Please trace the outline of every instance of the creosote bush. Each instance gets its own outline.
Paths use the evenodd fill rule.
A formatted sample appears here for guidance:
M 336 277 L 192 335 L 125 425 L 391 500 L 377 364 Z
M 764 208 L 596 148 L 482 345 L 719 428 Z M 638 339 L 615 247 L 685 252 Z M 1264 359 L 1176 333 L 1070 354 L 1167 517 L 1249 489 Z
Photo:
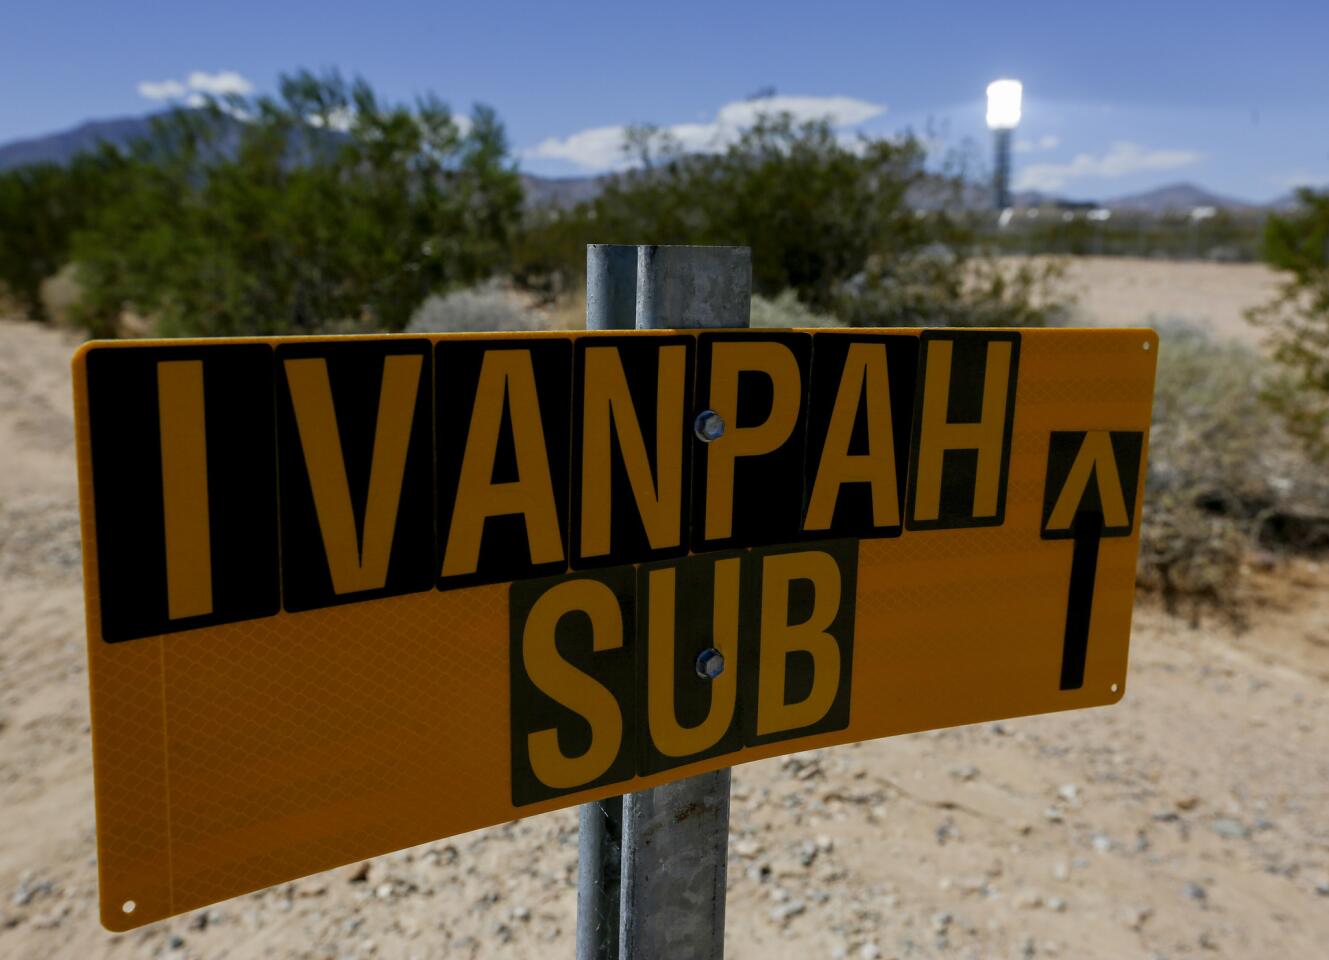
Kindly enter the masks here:
M 1289 431 L 1300 439 L 1314 458 L 1329 464 L 1329 191 L 1298 190 L 1296 209 L 1284 216 L 1272 215 L 1265 225 L 1265 257 L 1272 266 L 1282 272 L 1284 279 L 1274 300 L 1248 313 L 1249 319 L 1266 331 L 1268 345 L 1282 372 L 1266 386 L 1265 397 L 1282 416 Z
M 1313 515 L 1317 505 L 1329 504 L 1329 478 L 1324 477 L 1261 398 L 1268 363 L 1243 344 L 1216 341 L 1198 327 L 1174 320 L 1157 323 L 1161 339 L 1149 453 L 1139 567 L 1140 586 L 1158 591 L 1172 610 L 1187 598 L 1194 618 L 1202 604 L 1211 604 L 1234 615 L 1238 609 L 1236 595 L 1244 556 L 1257 547 L 1276 549 L 1286 545 L 1284 518 Z
M 125 309 L 155 317 L 164 334 L 225 335 L 402 329 L 429 294 L 481 280 L 503 267 L 520 211 L 521 191 L 502 128 L 492 111 L 478 106 L 466 124 L 458 123 L 444 104 L 430 96 L 408 106 L 383 103 L 365 82 L 303 72 L 282 78 L 278 97 L 216 99 L 201 109 L 180 109 L 154 124 L 152 137 L 135 145 L 113 179 L 115 189 L 74 235 L 71 254 L 77 263 L 83 321 L 96 332 L 110 330 Z
M 1056 265 L 1029 265 L 1013 270 L 981 247 L 977 230 L 982 218 L 965 209 L 963 178 L 947 165 L 940 170 L 928 165 L 922 142 L 911 136 L 844 143 L 826 122 L 797 123 L 787 114 L 759 116 L 755 124 L 717 153 L 685 153 L 667 136 L 647 127 L 632 132 L 625 147 L 633 167 L 607 183 L 599 196 L 570 210 L 541 210 L 532 216 L 513 253 L 517 282 L 550 295 L 576 286 L 583 278 L 586 242 L 739 245 L 751 247 L 753 294 L 772 303 L 789 291 L 812 316 L 835 317 L 840 324 L 865 326 L 940 325 L 1041 325 L 1059 317 Z M 910 199 L 928 195 L 930 209 L 922 212 Z

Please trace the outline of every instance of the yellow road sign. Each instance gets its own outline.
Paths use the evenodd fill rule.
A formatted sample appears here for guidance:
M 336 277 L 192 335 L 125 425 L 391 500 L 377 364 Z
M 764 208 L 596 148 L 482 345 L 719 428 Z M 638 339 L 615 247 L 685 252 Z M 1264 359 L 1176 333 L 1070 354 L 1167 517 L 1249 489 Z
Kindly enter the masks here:
M 119 931 L 298 876 L 477 828 L 762 757 L 919 730 L 1116 702 L 1123 693 L 1157 337 L 1144 330 L 822 330 L 403 336 L 89 343 L 74 358 L 103 924 Z

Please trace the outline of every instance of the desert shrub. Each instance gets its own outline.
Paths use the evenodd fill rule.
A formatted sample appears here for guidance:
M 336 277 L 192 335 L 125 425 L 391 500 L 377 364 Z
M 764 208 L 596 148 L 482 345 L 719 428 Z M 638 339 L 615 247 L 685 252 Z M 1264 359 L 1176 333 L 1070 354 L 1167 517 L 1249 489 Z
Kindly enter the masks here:
M 1147 501 L 1142 523 L 1138 569 L 1138 587 L 1158 593 L 1170 613 L 1180 613 L 1183 603 L 1187 606 L 1192 623 L 1197 623 L 1205 606 L 1214 607 L 1240 622 L 1240 604 L 1236 593 L 1250 541 L 1242 525 L 1230 518 L 1210 512 L 1199 505 L 1190 492 L 1156 491 Z
M 0 285 L 29 317 L 36 320 L 48 319 L 47 302 L 42 293 L 43 284 L 68 263 L 74 233 L 86 224 L 94 212 L 115 192 L 125 161 L 114 149 L 106 148 L 75 157 L 68 165 L 34 164 L 0 172 Z
M 550 320 L 547 314 L 530 303 L 509 284 L 496 278 L 479 285 L 429 297 L 415 312 L 406 328 L 406 332 L 525 331 L 549 328 Z
M 935 243 L 897 258 L 874 257 L 865 271 L 841 286 L 835 305 L 836 314 L 851 326 L 946 326 L 951 327 L 1042 326 L 1064 321 L 1071 302 L 1059 286 L 1066 270 L 1061 260 L 1001 258 L 984 251 L 962 252 L 964 248 Z
M 1316 504 L 1329 504 L 1329 484 L 1261 398 L 1268 363 L 1246 346 L 1230 341 L 1216 341 L 1200 328 L 1173 320 L 1156 322 L 1161 338 L 1149 453 L 1139 570 L 1141 587 L 1157 589 L 1171 607 L 1187 596 L 1195 604 L 1210 603 L 1233 612 L 1242 559 L 1253 546 L 1286 547 L 1288 522 L 1316 515 Z
M 200 109 L 178 110 L 155 125 L 152 136 L 133 147 L 116 193 L 74 238 L 84 322 L 104 331 L 126 307 L 157 317 L 163 333 L 223 335 L 365 329 L 401 330 L 430 293 L 483 280 L 506 262 L 509 233 L 517 221 L 522 189 L 510 162 L 504 131 L 492 111 L 477 106 L 468 124 L 458 124 L 446 106 L 430 96 L 408 106 L 382 103 L 365 81 L 303 72 L 282 78 L 278 97 L 229 98 Z
M 798 328 L 835 326 L 840 324 L 839 320 L 831 315 L 818 313 L 800 301 L 794 291 L 786 290 L 771 298 L 758 294 L 753 296 L 751 302 L 750 326 L 754 328 Z
M 1030 299 L 1038 287 L 1050 293 L 1055 276 L 1011 278 L 978 251 L 977 217 L 965 209 L 964 179 L 949 166 L 938 172 L 917 138 L 841 140 L 826 122 L 795 123 L 788 115 L 765 115 L 717 154 L 689 154 L 651 128 L 631 131 L 624 147 L 635 162 L 633 169 L 608 181 L 599 196 L 568 211 L 542 210 L 528 220 L 513 257 L 517 279 L 542 291 L 571 289 L 582 275 L 586 242 L 746 245 L 752 249 L 753 294 L 772 300 L 791 290 L 810 311 L 856 325 L 950 324 L 975 325 L 1039 324 L 1050 315 Z M 927 195 L 930 210 L 924 215 L 910 199 Z
M 1266 224 L 1264 252 L 1270 264 L 1285 275 L 1277 296 L 1269 303 L 1248 313 L 1250 320 L 1265 329 L 1271 353 L 1282 369 L 1282 375 L 1271 381 L 1264 396 L 1282 416 L 1290 432 L 1300 438 L 1314 458 L 1329 463 L 1329 191 L 1320 193 L 1305 188 L 1298 192 L 1296 209 L 1286 215 L 1271 215 Z
M 68 262 L 55 273 L 44 280 L 39 287 L 39 295 L 44 319 L 53 324 L 60 326 L 70 326 L 74 324 L 74 318 L 81 295 L 74 264 Z

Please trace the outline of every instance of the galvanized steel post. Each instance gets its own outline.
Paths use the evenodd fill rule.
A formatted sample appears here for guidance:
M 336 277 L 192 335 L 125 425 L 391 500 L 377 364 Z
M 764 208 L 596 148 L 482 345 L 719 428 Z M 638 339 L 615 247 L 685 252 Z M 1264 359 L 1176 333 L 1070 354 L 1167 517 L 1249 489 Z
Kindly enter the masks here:
M 723 955 L 730 770 L 723 769 L 616 799 L 582 805 L 580 817 L 577 960 L 719 960 Z M 749 326 L 751 267 L 749 248 L 723 247 L 589 245 L 587 252 L 587 329 L 660 329 Z

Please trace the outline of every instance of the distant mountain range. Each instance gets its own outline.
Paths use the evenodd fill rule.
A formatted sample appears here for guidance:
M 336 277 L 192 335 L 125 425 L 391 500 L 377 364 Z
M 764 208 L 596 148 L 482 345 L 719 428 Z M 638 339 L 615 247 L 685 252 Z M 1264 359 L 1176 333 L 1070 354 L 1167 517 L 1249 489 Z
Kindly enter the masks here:
M 1211 207 L 1236 211 L 1259 209 L 1259 205 L 1214 193 L 1189 182 L 1177 182 L 1143 192 L 1120 196 L 1104 202 L 1103 206 L 1114 210 L 1157 214 L 1171 212 L 1183 212 L 1204 207 Z
M 0 146 L 0 170 L 36 163 L 66 163 L 78 153 L 95 149 L 102 141 L 119 147 L 148 134 L 153 115 L 145 115 L 88 121 L 70 129 L 42 136 L 12 141 Z
M 80 152 L 93 149 L 102 141 L 121 147 L 149 132 L 153 114 L 89 121 L 64 131 L 0 144 L 0 171 L 27 164 L 43 162 L 64 163 Z M 1264 206 L 1217 194 L 1192 183 L 1178 182 L 1142 192 L 1107 199 L 1093 203 L 1070 203 L 1056 196 L 1032 192 L 1016 193 L 1016 205 L 1035 206 L 1047 204 L 1083 207 L 1099 206 L 1115 211 L 1157 214 L 1188 211 L 1198 207 L 1212 207 L 1236 212 L 1286 208 L 1294 201 L 1291 194 Z M 522 174 L 528 205 L 568 207 L 594 198 L 613 175 L 550 177 Z M 940 192 L 924 188 L 909 199 L 919 209 L 933 209 L 940 201 Z M 975 206 L 986 206 L 991 192 L 975 184 L 973 189 L 966 191 L 965 202 Z

